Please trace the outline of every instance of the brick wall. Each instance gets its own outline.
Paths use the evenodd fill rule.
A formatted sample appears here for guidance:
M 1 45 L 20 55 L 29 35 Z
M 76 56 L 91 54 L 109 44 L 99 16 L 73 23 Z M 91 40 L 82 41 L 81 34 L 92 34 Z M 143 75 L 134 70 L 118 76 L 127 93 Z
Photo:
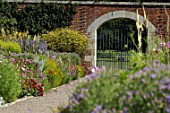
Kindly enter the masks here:
M 86 33 L 88 26 L 97 18 L 109 12 L 113 12 L 119 10 L 123 10 L 133 12 L 137 13 L 136 12 L 136 8 L 137 10 L 138 8 L 139 14 L 143 16 L 143 11 L 142 7 L 136 7 L 120 6 L 115 6 L 93 5 L 87 5 L 89 6 L 83 5 L 81 5 L 77 7 L 77 14 L 75 16 L 73 22 L 72 20 L 72 25 L 71 27 L 75 29 L 83 32 Z M 146 14 L 149 21 L 157 28 L 158 28 L 158 25 L 161 24 L 166 28 L 167 22 L 167 17 L 165 11 L 162 7 L 145 7 Z M 170 16 L 170 8 L 166 8 L 167 11 Z M 162 23 L 157 23 L 160 22 Z

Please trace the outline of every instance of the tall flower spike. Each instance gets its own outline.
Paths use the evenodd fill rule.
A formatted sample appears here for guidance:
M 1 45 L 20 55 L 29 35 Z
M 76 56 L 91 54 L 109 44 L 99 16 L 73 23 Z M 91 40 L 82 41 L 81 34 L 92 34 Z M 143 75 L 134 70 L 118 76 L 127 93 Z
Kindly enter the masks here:
M 148 22 L 146 14 L 144 7 L 144 5 L 142 5 L 144 16 L 144 23 L 146 28 L 148 28 Z
M 136 25 L 138 33 L 138 42 L 139 42 L 138 46 L 139 50 L 141 50 L 142 42 L 141 41 L 143 28 L 142 24 L 139 19 L 139 15 L 138 10 L 137 8 L 137 18 Z

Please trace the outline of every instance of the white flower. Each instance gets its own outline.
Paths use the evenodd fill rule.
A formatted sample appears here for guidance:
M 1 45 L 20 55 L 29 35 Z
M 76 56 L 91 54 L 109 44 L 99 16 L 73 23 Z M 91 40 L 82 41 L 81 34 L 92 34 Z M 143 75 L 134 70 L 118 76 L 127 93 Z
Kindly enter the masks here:
M 5 102 L 3 99 L 3 97 L 0 97 L 0 106 L 4 104 Z
M 26 71 L 26 70 L 23 66 L 22 69 L 21 67 L 22 71 Z

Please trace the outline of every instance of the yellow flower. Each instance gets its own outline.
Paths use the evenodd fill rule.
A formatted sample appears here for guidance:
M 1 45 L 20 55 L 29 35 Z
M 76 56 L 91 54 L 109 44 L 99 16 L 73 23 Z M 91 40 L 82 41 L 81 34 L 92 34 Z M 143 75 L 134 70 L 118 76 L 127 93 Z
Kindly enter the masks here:
M 18 32 L 18 36 L 21 36 L 23 34 L 20 32 Z

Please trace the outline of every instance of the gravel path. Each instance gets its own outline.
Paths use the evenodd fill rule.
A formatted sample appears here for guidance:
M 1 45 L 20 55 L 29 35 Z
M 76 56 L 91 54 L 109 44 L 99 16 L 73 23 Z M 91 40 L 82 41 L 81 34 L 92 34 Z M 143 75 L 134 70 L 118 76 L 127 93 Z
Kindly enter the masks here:
M 68 101 L 68 99 L 69 95 L 73 92 L 77 84 L 83 81 L 86 81 L 88 77 L 88 76 L 85 77 L 74 81 L 69 84 L 61 86 L 57 88 L 53 89 L 48 92 L 45 93 L 43 97 L 31 97 L 27 99 L 17 102 L 14 103 L 14 104 L 6 106 L 7 107 L 0 107 L 0 113 L 52 113 L 52 111 L 50 109 L 51 106 L 54 110 L 55 109 L 59 106 L 63 105 L 67 105 Z

